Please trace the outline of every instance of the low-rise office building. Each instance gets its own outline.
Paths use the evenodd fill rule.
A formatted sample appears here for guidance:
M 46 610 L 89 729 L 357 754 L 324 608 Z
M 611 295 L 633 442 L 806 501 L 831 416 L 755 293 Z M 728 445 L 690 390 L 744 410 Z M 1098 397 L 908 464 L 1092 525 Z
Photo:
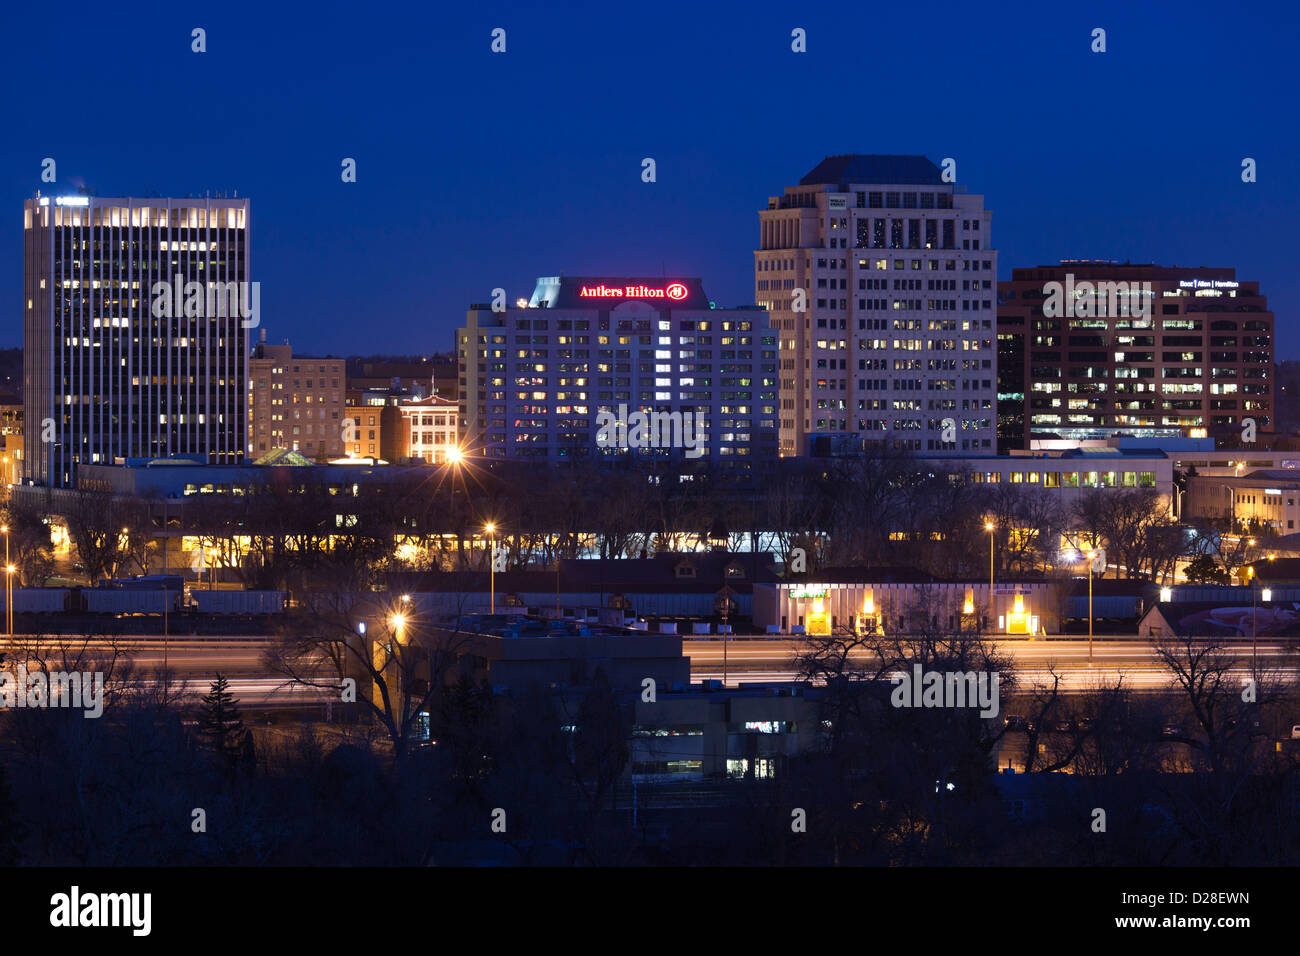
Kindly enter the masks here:
M 774 684 L 725 689 L 712 686 L 673 689 L 669 692 L 660 691 L 652 703 L 636 697 L 629 761 L 624 773 L 640 783 L 662 783 L 725 778 L 773 779 L 781 776 L 787 761 L 817 744 L 821 728 L 820 691 L 795 684 Z
M 461 452 L 458 425 L 458 406 L 456 401 L 436 395 L 431 395 L 424 398 L 406 402 L 398 406 L 401 414 L 406 447 L 402 460 L 419 459 L 429 464 L 443 464 L 460 460 Z
M 1190 519 L 1209 519 L 1226 521 L 1233 530 L 1269 529 L 1281 535 L 1296 532 L 1300 519 L 1300 469 L 1260 469 L 1239 475 L 1234 468 L 1230 473 L 1218 475 L 1195 475 L 1187 479 L 1187 490 L 1184 496 L 1184 516 Z
M 825 637 L 835 633 L 936 633 L 979 630 L 986 634 L 1030 635 L 1059 632 L 1068 594 L 1055 581 L 994 581 L 991 593 L 989 580 L 963 581 L 940 580 L 920 573 L 891 573 L 886 569 L 827 569 L 808 582 L 782 582 L 757 584 L 754 589 L 754 622 L 757 628 Z

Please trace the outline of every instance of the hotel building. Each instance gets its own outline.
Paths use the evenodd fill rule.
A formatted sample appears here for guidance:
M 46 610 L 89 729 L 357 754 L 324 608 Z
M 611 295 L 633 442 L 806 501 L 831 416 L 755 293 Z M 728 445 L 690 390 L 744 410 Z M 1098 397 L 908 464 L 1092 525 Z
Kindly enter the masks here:
M 812 438 L 849 436 L 874 444 L 934 455 L 994 450 L 995 397 L 994 309 L 997 256 L 991 237 L 991 216 L 982 199 L 947 181 L 939 167 L 924 156 L 844 155 L 828 157 L 760 212 L 760 243 L 755 255 L 755 301 L 768 309 L 780 343 L 780 455 L 807 455 Z
M 1013 269 L 1011 281 L 999 283 L 998 330 L 999 360 L 999 446 L 1003 452 L 1032 447 L 1033 440 L 1085 440 L 1124 436 L 1151 439 L 1178 437 L 1240 437 L 1244 420 L 1253 419 L 1260 439 L 1272 434 L 1273 316 L 1256 282 L 1238 281 L 1234 268 L 1186 268 L 1065 259 L 1058 265 Z
M 457 336 L 461 433 L 467 454 L 555 462 L 592 457 L 612 460 L 626 455 L 691 460 L 748 470 L 749 462 L 776 455 L 777 349 L 764 312 L 754 307 L 718 309 L 708 300 L 699 279 L 541 277 L 531 297 L 497 312 L 485 305 L 471 307 Z M 689 424 L 694 448 L 677 441 L 638 442 L 634 431 L 603 428 L 611 419 L 643 421 L 650 412 L 674 416 L 684 438 Z
M 245 392 L 249 327 L 257 323 L 257 289 L 250 282 L 250 208 L 248 199 L 40 197 L 24 202 L 24 417 L 27 435 L 24 481 L 56 487 L 72 486 L 79 463 L 111 463 L 117 458 L 199 454 L 213 464 L 236 464 L 246 448 L 247 410 Z

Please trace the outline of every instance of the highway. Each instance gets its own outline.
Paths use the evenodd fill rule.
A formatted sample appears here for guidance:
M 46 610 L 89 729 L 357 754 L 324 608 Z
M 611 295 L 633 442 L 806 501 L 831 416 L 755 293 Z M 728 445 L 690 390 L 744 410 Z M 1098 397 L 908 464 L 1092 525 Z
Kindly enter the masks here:
M 1149 642 L 1129 635 L 1094 639 L 1091 665 L 1087 638 L 1041 640 L 1011 639 L 996 642 L 997 652 L 1012 658 L 1021 687 L 1050 680 L 1053 666 L 1066 692 L 1083 692 L 1122 676 L 1126 686 L 1140 690 L 1159 690 L 1169 685 L 1170 677 Z M 300 687 L 284 688 L 281 680 L 268 673 L 260 661 L 270 639 L 220 637 L 169 639 L 165 649 L 166 663 L 175 680 L 188 682 L 187 692 L 206 693 L 208 684 L 219 671 L 229 679 L 236 694 L 250 703 L 265 704 L 273 701 L 288 704 L 316 695 Z M 791 681 L 799 677 L 793 659 L 806 642 L 792 638 L 738 637 L 726 641 L 726 683 Z M 723 679 L 723 640 L 684 639 L 683 654 L 691 659 L 691 680 Z M 1257 644 L 1261 668 L 1292 680 L 1300 678 L 1300 642 L 1282 643 L 1272 639 Z M 163 667 L 165 642 L 158 636 L 123 636 L 113 642 L 141 670 L 151 672 Z M 1242 675 L 1250 669 L 1251 642 L 1243 641 L 1236 644 Z M 46 657 L 51 661 L 59 659 L 57 639 L 45 641 Z M 102 653 L 110 648 L 105 641 L 91 643 L 91 650 Z M 81 641 L 64 639 L 69 649 L 80 648 Z M 0 639 L 0 651 L 11 653 L 11 644 Z M 19 647 L 29 646 L 30 639 L 16 642 Z
M 1129 636 L 1094 640 L 1091 665 L 1087 639 L 1024 640 L 1013 639 L 996 642 L 996 651 L 1012 659 L 1021 687 L 1052 680 L 1052 667 L 1061 678 L 1061 688 L 1067 692 L 1086 691 L 1123 675 L 1125 686 L 1141 690 L 1158 690 L 1168 686 L 1171 677 L 1149 642 Z M 794 657 L 805 644 L 801 640 L 741 638 L 727 641 L 727 685 L 747 682 L 796 680 Z M 723 644 L 721 640 L 684 640 L 683 653 L 692 659 L 692 680 L 723 679 Z M 1300 652 L 1295 644 L 1262 641 L 1257 645 L 1260 667 L 1295 681 L 1300 672 Z M 1249 673 L 1252 648 L 1249 640 L 1236 645 L 1242 674 Z
M 183 683 L 185 696 L 201 696 L 209 691 L 209 684 L 219 672 L 228 679 L 231 691 L 245 707 L 295 706 L 324 700 L 326 695 L 314 689 L 286 683 L 282 678 L 269 675 L 260 660 L 270 641 L 259 638 L 239 638 L 175 639 L 164 642 L 160 636 L 136 636 L 119 637 L 113 641 L 92 641 L 86 649 L 88 659 L 102 659 L 116 647 L 120 655 L 130 661 L 136 671 L 150 675 L 146 680 L 151 683 L 153 673 L 162 669 L 165 662 L 174 682 Z M 54 669 L 62 659 L 61 648 L 67 648 L 70 662 L 82 645 L 81 639 L 55 637 L 43 639 L 44 657 Z M 32 648 L 35 643 L 29 638 L 16 641 L 0 640 L 0 651 L 6 654 L 5 669 L 13 667 L 9 660 L 15 649 Z

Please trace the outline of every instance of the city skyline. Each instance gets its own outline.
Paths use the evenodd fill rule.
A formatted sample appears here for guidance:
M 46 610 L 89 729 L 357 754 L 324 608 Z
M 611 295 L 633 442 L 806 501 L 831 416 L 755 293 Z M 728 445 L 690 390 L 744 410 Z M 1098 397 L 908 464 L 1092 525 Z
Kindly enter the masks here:
M 795 867 L 864 880 L 872 901 L 940 945 L 985 932 L 930 917 L 953 872 L 1002 872 L 963 904 L 1001 915 L 1016 890 L 1018 937 L 1150 929 L 1245 930 L 1270 924 L 1279 898 L 1264 876 L 1300 864 L 1300 323 L 1293 235 L 1300 216 L 1300 135 L 1293 106 L 1296 5 L 970 4 L 560 4 L 521 0 L 495 5 L 74 4 L 6 9 L 0 247 L 0 302 L 0 524 L 5 602 L 0 647 L 0 863 L 22 877 L 7 912 L 23 940 L 40 929 L 179 939 L 224 903 L 232 877 L 254 889 L 239 913 L 307 940 L 375 937 L 373 910 L 490 917 L 502 868 L 655 873 Z M 753 888 L 723 871 L 648 924 L 691 939 L 752 911 Z M 372 889 L 363 912 L 311 917 L 350 880 Z M 573 903 L 546 891 L 527 895 L 554 923 Z
M 581 275 L 699 275 L 720 307 L 752 303 L 757 213 L 771 196 L 829 155 L 858 152 L 918 154 L 957 160 L 957 184 L 983 195 L 998 224 L 999 281 L 1013 269 L 1083 258 L 1236 269 L 1241 278 L 1259 282 L 1278 317 L 1278 359 L 1300 354 L 1300 334 L 1284 320 L 1300 303 L 1285 239 L 1295 214 L 1296 130 L 1270 120 L 1282 102 L 1285 23 L 1295 13 L 1167 16 L 1104 3 L 1083 20 L 1059 11 L 1038 12 L 1042 43 L 1023 44 L 974 12 L 953 8 L 942 34 L 921 34 L 895 13 L 849 12 L 844 19 L 763 5 L 743 24 L 695 9 L 690 17 L 516 11 L 502 18 L 414 13 L 397 37 L 383 25 L 330 17 L 300 27 L 289 15 L 227 7 L 209 19 L 205 54 L 190 52 L 190 23 L 169 12 L 141 25 L 89 12 L 81 25 L 108 45 L 128 41 L 157 55 L 121 63 L 123 97 L 147 96 L 161 121 L 124 132 L 109 117 L 87 116 L 77 138 L 112 148 L 90 153 L 13 107 L 0 172 L 13 207 L 34 194 L 68 195 L 84 184 L 102 195 L 237 193 L 257 201 L 256 241 L 266 327 L 315 353 L 447 352 L 465 309 L 503 286 L 510 302 L 562 265 Z M 21 25 L 9 69 L 31 68 L 57 49 L 57 34 Z M 849 97 L 818 93 L 858 79 L 907 77 L 906 93 Z M 56 102 L 84 87 L 88 69 L 70 63 L 49 79 Z M 709 86 L 654 64 L 709 59 Z M 1184 150 L 1168 130 L 1195 137 L 1205 122 L 1214 132 L 1214 149 Z M 387 90 L 430 90 L 428 121 Z M 752 77 L 792 56 L 796 80 L 763 84 Z M 803 83 L 789 33 L 806 29 L 811 71 Z M 986 84 L 955 95 L 967 51 Z M 19 301 L 22 275 L 16 266 L 0 275 L 0 295 Z M 21 261 L 19 229 L 0 235 L 0 256 Z M 869 44 L 865 61 L 855 56 L 854 36 L 885 36 L 906 42 Z M 1098 24 L 1108 29 L 1108 51 L 1092 53 L 1088 33 Z M 1186 63 L 1211 53 L 1220 70 L 1188 73 Z M 374 316 L 363 347 L 355 344 L 355 316 Z M 201 122 L 183 120 L 195 98 L 212 106 Z M 491 30 L 507 29 L 506 53 L 491 53 Z M 1258 162 L 1258 182 L 1241 182 L 1242 159 Z M 41 183 L 42 159 L 57 162 L 57 181 Z M 357 182 L 341 182 L 340 163 L 357 161 Z M 644 158 L 655 159 L 656 182 L 641 181 Z M 295 83 L 310 64 L 319 80 L 309 89 Z M 585 51 L 574 63 L 556 54 L 570 44 Z M 1138 87 L 1157 108 L 1124 99 Z M 20 344 L 15 321 L 2 344 Z M 159 68 L 178 78 L 159 87 Z M 253 63 L 231 79 L 228 65 Z M 241 108 L 256 93 L 259 110 Z M 924 61 L 956 65 L 922 70 Z

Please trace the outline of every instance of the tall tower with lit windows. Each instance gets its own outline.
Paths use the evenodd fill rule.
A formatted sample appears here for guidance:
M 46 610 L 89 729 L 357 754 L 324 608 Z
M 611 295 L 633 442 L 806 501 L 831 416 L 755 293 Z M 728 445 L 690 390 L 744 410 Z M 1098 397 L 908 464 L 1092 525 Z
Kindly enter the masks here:
M 760 212 L 760 242 L 755 254 L 755 301 L 768 309 L 779 340 L 780 387 L 779 444 L 781 456 L 803 455 L 839 445 L 876 444 L 929 456 L 996 452 L 996 254 L 991 237 L 991 216 L 982 199 L 952 182 L 955 167 L 940 168 L 924 156 L 851 154 L 828 157 Z
M 258 286 L 250 281 L 250 207 L 248 199 L 39 196 L 24 203 L 24 320 L 25 482 L 57 487 L 74 487 L 78 463 L 111 463 L 117 458 L 153 458 L 176 454 L 199 455 L 215 465 L 241 461 L 246 443 L 246 389 L 249 329 L 257 324 Z

